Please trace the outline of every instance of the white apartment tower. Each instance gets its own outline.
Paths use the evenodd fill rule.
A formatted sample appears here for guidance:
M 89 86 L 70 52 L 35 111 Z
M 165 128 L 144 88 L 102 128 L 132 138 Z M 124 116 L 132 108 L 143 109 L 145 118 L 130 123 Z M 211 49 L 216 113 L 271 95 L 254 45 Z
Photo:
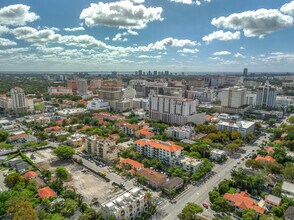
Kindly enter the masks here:
M 13 87 L 15 88 L 12 88 L 10 92 L 11 92 L 12 107 L 16 112 L 20 112 L 25 111 L 27 106 L 26 103 L 26 99 L 25 95 L 24 90 L 18 87 Z
M 272 108 L 276 106 L 276 100 L 277 92 L 276 87 L 270 85 L 268 79 L 263 86 L 259 86 L 257 90 L 257 93 L 256 106 L 264 108 Z
M 222 91 L 222 95 L 221 106 L 224 107 L 235 108 L 239 108 L 242 106 L 246 104 L 246 97 L 247 89 L 245 88 L 239 87 L 235 86 L 237 87 L 224 88 Z
M 196 111 L 197 100 L 182 98 L 172 96 L 154 95 L 149 96 L 149 111 L 150 119 L 160 121 L 167 123 L 180 125 L 184 125 L 188 123 L 192 123 L 199 124 L 204 123 L 205 119 L 205 114 L 197 114 Z

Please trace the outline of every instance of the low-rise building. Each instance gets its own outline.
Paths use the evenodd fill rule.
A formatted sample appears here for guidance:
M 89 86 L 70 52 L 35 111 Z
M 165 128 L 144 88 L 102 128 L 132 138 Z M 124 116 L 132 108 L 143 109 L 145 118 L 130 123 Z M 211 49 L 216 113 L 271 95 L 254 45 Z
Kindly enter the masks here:
M 121 158 L 120 162 L 117 166 L 117 168 L 122 169 L 126 166 L 130 166 L 128 167 L 132 168 L 127 171 L 132 175 L 134 174 L 141 169 L 145 168 L 144 167 L 144 164 L 141 163 L 137 161 L 133 160 L 129 158 Z
M 289 206 L 286 210 L 284 214 L 284 220 L 294 220 L 294 206 Z
M 266 207 L 270 209 L 271 207 L 276 206 L 280 206 L 282 202 L 282 199 L 279 197 L 269 194 L 270 195 L 266 195 L 265 198 L 265 203 Z
M 237 121 L 236 123 L 232 123 L 228 122 L 220 121 L 217 125 L 218 130 L 227 130 L 231 132 L 236 131 L 240 132 L 243 137 L 246 137 L 246 135 L 254 132 L 255 124 L 255 122 L 247 121 Z
M 148 168 L 142 168 L 144 169 L 140 169 L 137 173 L 138 175 L 143 177 L 148 185 L 152 186 L 151 187 L 156 189 L 163 185 L 167 180 L 167 177 L 165 175 Z
M 137 124 L 130 124 L 124 121 L 120 121 L 114 126 L 117 128 L 125 133 L 125 134 L 130 135 L 135 135 L 135 131 L 139 129 L 141 127 Z
M 103 217 L 106 219 L 113 217 L 118 220 L 119 219 L 134 219 L 141 216 L 146 212 L 148 211 L 148 200 L 146 195 L 144 194 L 140 188 L 133 188 L 120 194 L 109 200 L 108 201 L 101 204 Z
M 84 144 L 86 140 L 87 135 L 77 133 L 75 134 L 74 134 L 69 137 L 67 137 L 67 143 L 69 146 L 76 147 L 82 147 Z
M 167 181 L 167 182 L 162 185 L 164 192 L 169 193 L 173 191 L 176 191 L 182 188 L 184 184 L 184 183 L 183 179 L 182 179 L 178 177 L 172 177 L 172 178 Z
M 184 126 L 180 127 L 168 127 L 165 131 L 167 134 L 169 136 L 176 139 L 180 140 L 185 139 L 189 139 L 195 134 L 192 128 L 188 126 Z
M 38 196 L 43 199 L 48 198 L 55 197 L 57 196 L 56 192 L 49 187 L 48 185 L 47 187 L 46 187 L 39 189 L 38 189 L 37 193 L 38 191 Z
M 150 128 L 142 128 L 142 129 L 135 131 L 135 136 L 139 138 L 146 138 L 148 139 L 154 136 L 155 135 L 154 132 L 151 131 Z
M 92 99 L 94 100 L 89 100 L 87 105 L 87 109 L 90 110 L 103 110 L 108 109 L 110 108 L 109 103 L 108 101 L 100 99 Z
M 222 150 L 218 149 L 213 149 L 210 153 L 210 159 L 215 160 L 220 160 L 226 158 L 226 152 Z
M 257 156 L 255 159 L 256 161 L 260 161 L 268 163 L 272 163 L 276 161 L 272 156 L 264 156 L 266 157 L 261 156 Z
M 289 181 L 284 181 L 281 188 L 282 194 L 282 195 L 290 198 L 294 198 L 294 183 L 288 182 Z
M 177 161 L 173 163 L 180 166 L 186 171 L 194 173 L 203 163 L 203 161 L 198 159 L 186 156 L 184 156 L 182 157 L 177 159 Z
M 232 194 L 228 193 L 225 193 L 223 197 L 224 197 L 224 199 L 228 201 L 234 206 L 236 210 L 241 211 L 241 212 L 248 209 L 252 209 L 256 211 L 259 214 L 264 214 L 266 210 L 266 209 L 260 206 L 259 205 L 257 200 L 251 198 L 249 193 L 245 192 L 241 192 L 239 193 Z
M 56 86 L 58 87 L 48 87 L 48 91 L 49 95 L 72 95 L 73 93 L 72 89 L 70 88 L 65 87 L 61 86 Z

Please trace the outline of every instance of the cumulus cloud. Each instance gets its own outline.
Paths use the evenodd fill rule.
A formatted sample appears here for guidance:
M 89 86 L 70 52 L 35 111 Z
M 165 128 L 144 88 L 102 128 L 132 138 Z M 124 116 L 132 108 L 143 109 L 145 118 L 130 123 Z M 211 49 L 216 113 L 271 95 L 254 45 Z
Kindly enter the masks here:
M 40 18 L 39 17 L 36 13 L 30 12 L 30 6 L 25 5 L 21 4 L 14 4 L 16 5 L 11 5 L 4 7 L 0 9 L 0 24 L 6 25 L 10 25 L 17 26 L 25 25 L 30 22 L 32 22 Z
M 0 38 L 0 46 L 16 46 L 17 44 L 17 43 L 8 39 L 2 38 Z
M 182 50 L 178 50 L 177 52 L 186 54 L 191 53 L 189 54 L 194 54 L 200 51 L 196 48 L 195 49 L 183 48 Z
M 236 13 L 232 14 L 227 17 L 222 16 L 218 18 L 213 18 L 211 24 L 219 28 L 227 28 L 237 30 L 243 30 L 245 37 L 258 37 L 262 38 L 267 34 L 289 27 L 293 25 L 293 19 L 291 16 L 283 14 L 278 10 L 274 9 L 260 9 L 255 11 L 247 11 L 240 13 Z
M 84 31 L 85 30 L 84 27 L 80 26 L 82 27 L 67 28 L 64 28 L 64 31 L 72 32 L 79 31 Z
M 228 51 L 220 51 L 218 52 L 213 53 L 214 56 L 226 55 L 230 55 L 232 53 Z
M 294 1 L 291 1 L 291 2 L 284 4 L 280 9 L 283 13 L 288 14 L 294 16 Z
M 219 30 L 212 33 L 203 37 L 203 38 L 201 39 L 207 43 L 213 42 L 211 41 L 216 40 L 226 41 L 233 40 L 239 40 L 240 38 L 240 33 L 239 31 L 233 32 L 229 32 L 231 31 L 224 32 L 223 30 Z
M 145 0 L 129 0 L 132 2 L 136 4 L 141 4 L 145 2 Z
M 271 55 L 259 58 L 257 59 L 265 63 L 274 63 L 272 62 L 279 63 L 283 62 L 292 63 L 293 65 L 294 61 L 294 53 L 284 53 L 279 52 L 275 53 L 271 53 Z
M 246 48 L 242 46 L 241 45 L 240 50 L 245 50 Z
M 126 36 L 122 34 L 124 33 L 119 33 L 117 34 L 116 34 L 112 40 L 115 41 L 127 41 L 128 39 L 124 37 L 121 36 Z
M 144 55 L 139 55 L 138 58 L 145 59 L 161 59 L 161 55 L 154 56 Z
M 0 24 L 0 37 L 3 33 L 4 34 L 9 32 L 9 28 L 5 27 L 7 26 L 1 26 Z
M 238 52 L 239 53 L 236 53 L 235 52 L 234 57 L 239 58 L 246 58 L 246 56 L 245 56 Z
M 161 7 L 150 7 L 148 8 L 143 5 L 136 5 L 132 3 L 134 2 L 128 1 L 120 1 L 116 2 L 106 3 L 101 2 L 97 3 L 98 4 L 93 3 L 87 8 L 82 11 L 79 18 L 84 20 L 86 25 L 91 27 L 101 25 L 123 28 L 132 29 L 130 28 L 137 29 L 141 29 L 146 27 L 149 22 L 156 21 L 161 21 L 164 19 L 161 17 L 162 11 L 163 11 Z
M 4 50 L 0 50 L 0 54 L 14 54 L 26 52 L 30 49 L 27 47 L 23 48 L 11 48 Z
M 199 0 L 168 0 L 171 2 L 181 3 L 184 4 L 193 5 L 193 4 L 197 6 L 200 6 L 201 5 L 201 1 Z M 205 2 L 211 2 L 211 0 L 202 0 Z
M 198 45 L 200 44 L 194 41 L 188 40 L 186 39 L 182 40 L 171 38 L 165 38 L 164 40 L 158 41 L 153 44 L 149 44 L 148 47 L 159 50 L 165 50 L 167 46 L 176 47 L 194 46 Z

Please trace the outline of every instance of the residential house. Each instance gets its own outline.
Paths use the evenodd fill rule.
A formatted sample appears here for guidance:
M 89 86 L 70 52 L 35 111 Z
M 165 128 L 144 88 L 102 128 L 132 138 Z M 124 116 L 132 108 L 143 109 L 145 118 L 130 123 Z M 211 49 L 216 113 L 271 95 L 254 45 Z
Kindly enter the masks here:
M 294 206 L 289 206 L 285 212 L 284 215 L 284 220 L 294 220 Z
M 213 149 L 212 151 L 211 149 L 210 155 L 210 159 L 215 160 L 220 160 L 226 158 L 226 152 L 222 150 L 217 149 Z
M 127 171 L 132 175 L 133 175 L 139 170 L 143 168 L 144 168 L 144 164 L 141 163 L 137 161 L 133 160 L 129 158 L 123 159 L 125 158 L 121 158 L 120 162 L 117 166 L 117 168 L 122 169 L 126 166 L 130 166 L 130 168 L 132 168 Z
M 165 175 L 148 168 L 142 168 L 136 173 L 140 176 L 144 177 L 147 184 L 151 186 L 151 187 L 156 189 L 163 185 L 167 180 L 167 177 Z
M 266 195 L 265 198 L 265 203 L 266 207 L 270 209 L 271 208 L 274 206 L 280 206 L 282 202 L 282 199 L 279 197 L 269 194 L 270 195 Z
M 232 194 L 228 193 L 225 193 L 223 197 L 225 199 L 231 203 L 235 208 L 235 209 L 239 211 L 243 211 L 247 209 L 251 209 L 255 210 L 258 214 L 264 214 L 266 210 L 266 209 L 260 206 L 259 205 L 257 200 L 253 199 L 252 199 L 250 194 L 246 192 L 241 192 L 239 193 Z
M 56 197 L 57 195 L 55 191 L 53 190 L 48 186 L 47 186 L 43 188 L 42 188 L 37 191 L 38 192 L 38 196 L 43 199 L 52 197 Z
M 272 163 L 276 161 L 272 156 L 268 156 L 262 157 L 263 156 L 258 156 L 254 159 L 257 161 L 262 161 L 268 163 Z
M 154 132 L 153 132 L 148 128 L 142 128 L 142 129 L 135 131 L 135 136 L 138 138 L 144 138 L 148 139 L 154 136 L 155 135 Z
M 178 177 L 173 177 L 168 181 L 166 182 L 162 185 L 164 192 L 168 193 L 168 194 L 173 191 L 175 192 L 183 187 L 184 182 L 183 179 L 182 179 Z
M 294 198 L 294 183 L 286 181 L 284 181 L 282 185 L 281 191 L 282 189 L 282 195 L 290 198 Z

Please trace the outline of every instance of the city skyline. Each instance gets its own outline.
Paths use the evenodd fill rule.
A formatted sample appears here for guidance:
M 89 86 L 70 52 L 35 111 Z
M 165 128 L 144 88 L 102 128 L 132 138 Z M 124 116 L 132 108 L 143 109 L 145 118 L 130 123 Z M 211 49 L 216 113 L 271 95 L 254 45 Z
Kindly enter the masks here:
M 67 0 L 62 2 L 55 0 L 36 1 L 4 0 L 0 2 L 0 67 L 2 71 L 113 71 L 135 71 L 139 69 L 168 70 L 175 72 L 207 72 L 211 71 L 228 72 L 241 72 L 244 67 L 248 67 L 249 72 L 292 72 L 294 65 L 294 46 L 290 43 L 294 35 L 293 25 L 294 1 L 273 1 L 250 0 L 245 2 L 240 0 L 229 1 L 221 0 L 164 0 L 158 1 L 150 0 L 84 1 L 80 0 L 74 2 Z

